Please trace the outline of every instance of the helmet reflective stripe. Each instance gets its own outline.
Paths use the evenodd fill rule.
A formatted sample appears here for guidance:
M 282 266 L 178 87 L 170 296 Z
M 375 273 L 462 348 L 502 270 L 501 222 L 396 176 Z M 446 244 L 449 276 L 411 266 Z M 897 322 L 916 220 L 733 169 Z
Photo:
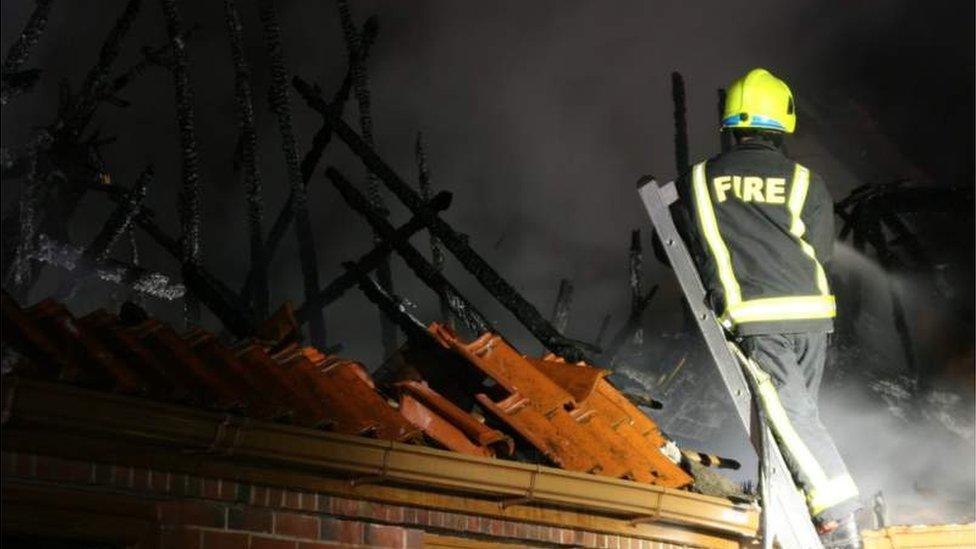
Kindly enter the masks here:
M 852 479 L 847 475 L 828 479 L 820 464 L 794 428 L 780 400 L 770 375 L 763 370 L 754 360 L 748 357 L 735 345 L 730 343 L 729 348 L 742 364 L 746 372 L 753 380 L 758 391 L 757 395 L 771 427 L 782 448 L 797 465 L 801 473 L 807 480 L 809 487 L 806 492 L 806 499 L 811 515 L 815 516 L 825 510 L 849 499 L 858 497 L 859 492 Z
M 751 128 L 781 131 L 785 133 L 794 133 L 796 118 L 792 93 L 787 84 L 764 69 L 756 68 L 731 84 L 727 90 L 722 119 L 722 128 Z
M 760 115 L 754 115 L 750 117 L 751 121 L 750 127 L 755 127 L 773 129 L 784 131 L 787 129 L 779 122 L 772 118 Z
M 810 257 L 814 263 L 816 282 L 820 295 L 789 296 L 743 300 L 741 289 L 734 272 L 731 255 L 719 229 L 706 176 L 706 161 L 692 167 L 692 187 L 699 226 L 716 265 L 719 279 L 725 293 L 726 309 L 721 316 L 720 321 L 730 326 L 751 322 L 832 318 L 836 316 L 835 298 L 830 294 L 823 268 L 817 260 L 813 248 L 801 238 L 806 231 L 801 216 L 809 185 L 809 170 L 797 164 L 787 205 L 791 216 L 790 233 L 796 238 L 804 254 Z
M 754 115 L 749 117 L 751 123 L 746 127 L 770 129 L 782 131 L 787 130 L 781 123 L 771 118 L 760 115 Z M 722 125 L 724 127 L 730 127 L 745 126 L 744 124 L 740 124 L 741 115 L 733 115 L 723 120 Z

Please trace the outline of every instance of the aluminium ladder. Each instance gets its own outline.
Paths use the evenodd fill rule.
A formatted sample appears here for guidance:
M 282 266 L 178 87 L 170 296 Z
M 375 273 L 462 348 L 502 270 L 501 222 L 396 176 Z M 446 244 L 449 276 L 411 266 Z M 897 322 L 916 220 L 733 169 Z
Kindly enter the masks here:
M 760 531 L 764 548 L 781 547 L 785 549 L 821 549 L 822 545 L 811 520 L 802 495 L 796 487 L 777 444 L 764 420 L 761 407 L 755 404 L 750 387 L 751 379 L 743 373 L 743 360 L 749 360 L 727 336 L 705 301 L 706 292 L 689 252 L 678 234 L 668 207 L 679 199 L 673 182 L 660 187 L 651 177 L 644 177 L 638 184 L 638 191 L 645 206 L 709 351 L 735 407 L 739 417 L 756 450 L 760 465 L 760 496 L 762 504 Z

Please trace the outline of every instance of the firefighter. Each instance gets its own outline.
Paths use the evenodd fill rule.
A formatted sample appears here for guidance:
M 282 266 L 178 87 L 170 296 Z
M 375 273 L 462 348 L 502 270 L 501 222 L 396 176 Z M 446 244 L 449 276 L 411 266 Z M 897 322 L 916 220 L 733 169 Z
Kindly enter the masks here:
M 695 165 L 678 183 L 681 206 L 674 214 L 708 291 L 708 300 L 720 320 L 760 369 L 749 373 L 765 387 L 757 395 L 798 486 L 803 490 L 809 510 L 826 547 L 860 547 L 853 514 L 859 506 L 858 490 L 818 414 L 817 397 L 825 362 L 828 338 L 837 308 L 823 267 L 831 258 L 834 234 L 833 202 L 821 177 L 786 157 L 782 149 L 784 136 L 794 132 L 796 121 L 795 106 L 789 86 L 766 70 L 756 68 L 731 84 L 727 91 L 721 130 L 733 134 L 735 143 L 730 150 Z

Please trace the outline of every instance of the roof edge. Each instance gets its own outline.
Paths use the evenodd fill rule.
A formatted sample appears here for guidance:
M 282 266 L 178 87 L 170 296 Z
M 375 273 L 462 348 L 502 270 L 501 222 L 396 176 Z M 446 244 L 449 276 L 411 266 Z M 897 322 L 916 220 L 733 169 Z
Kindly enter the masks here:
M 758 509 L 714 497 L 623 480 L 571 472 L 544 466 L 474 456 L 394 442 L 330 433 L 129 397 L 96 392 L 65 385 L 7 377 L 3 386 L 5 448 L 9 434 L 26 429 L 36 433 L 73 433 L 112 441 L 169 448 L 182 452 L 212 453 L 222 461 L 257 461 L 267 465 L 335 473 L 352 477 L 354 483 L 397 483 L 423 488 L 433 487 L 501 499 L 505 503 L 538 506 L 555 506 L 623 518 L 635 523 L 662 522 L 746 537 L 755 536 L 758 528 Z

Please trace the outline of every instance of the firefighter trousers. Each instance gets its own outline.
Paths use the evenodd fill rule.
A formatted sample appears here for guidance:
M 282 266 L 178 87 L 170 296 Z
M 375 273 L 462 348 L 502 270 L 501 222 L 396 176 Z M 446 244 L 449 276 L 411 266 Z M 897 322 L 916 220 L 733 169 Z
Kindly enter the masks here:
M 817 404 L 817 400 L 826 358 L 827 333 L 789 333 L 747 336 L 740 339 L 741 350 L 759 367 L 747 368 L 759 388 L 759 398 L 768 422 L 794 478 L 804 494 L 812 517 L 817 523 L 844 518 L 860 506 L 858 491 L 834 443 L 820 419 Z

